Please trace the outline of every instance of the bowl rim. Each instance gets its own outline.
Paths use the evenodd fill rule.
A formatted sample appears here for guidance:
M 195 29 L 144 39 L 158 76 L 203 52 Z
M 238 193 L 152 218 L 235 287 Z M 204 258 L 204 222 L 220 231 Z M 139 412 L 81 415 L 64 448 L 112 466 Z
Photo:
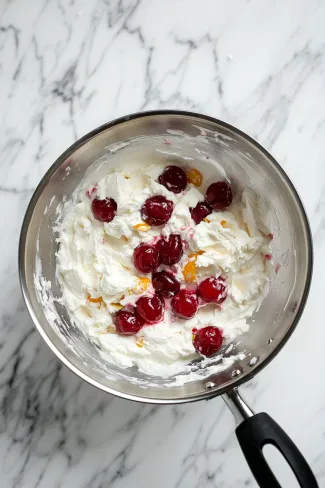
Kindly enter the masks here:
M 155 110 L 149 111 L 137 112 L 117 118 L 101 125 L 83 136 L 67 148 L 56 160 L 45 173 L 34 192 L 27 207 L 23 221 L 20 235 L 18 255 L 19 280 L 24 300 L 35 327 L 51 350 L 60 360 L 66 366 L 74 373 L 89 384 L 117 397 L 142 403 L 157 404 L 175 404 L 188 403 L 221 395 L 233 389 L 250 380 L 270 363 L 282 349 L 294 331 L 304 310 L 310 289 L 313 267 L 313 251 L 312 236 L 309 221 L 303 204 L 297 190 L 284 170 L 273 156 L 255 139 L 236 127 L 219 119 L 207 115 L 189 111 L 175 110 Z M 238 377 L 230 384 L 205 391 L 194 395 L 181 398 L 172 398 L 158 399 L 121 392 L 117 389 L 105 386 L 81 371 L 63 355 L 45 332 L 34 311 L 29 297 L 28 286 L 25 271 L 25 254 L 26 240 L 30 223 L 35 207 L 40 196 L 51 177 L 57 170 L 72 154 L 95 136 L 115 126 L 126 122 L 145 117 L 160 116 L 170 116 L 191 117 L 211 122 L 231 131 L 249 142 L 266 156 L 285 180 L 296 200 L 305 228 L 307 240 L 307 272 L 304 290 L 301 301 L 290 326 L 286 333 L 278 343 L 263 360 L 258 362 L 250 371 Z

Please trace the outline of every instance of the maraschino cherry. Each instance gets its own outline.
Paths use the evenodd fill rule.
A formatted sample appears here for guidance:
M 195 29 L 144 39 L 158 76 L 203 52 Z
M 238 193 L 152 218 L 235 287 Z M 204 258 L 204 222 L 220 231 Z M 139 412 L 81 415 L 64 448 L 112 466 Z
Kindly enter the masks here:
M 116 313 L 114 317 L 114 321 L 117 333 L 121 335 L 133 335 L 137 333 L 143 326 L 145 322 L 141 318 L 137 317 L 135 313 L 129 311 L 121 310 Z
M 111 222 L 114 218 L 117 210 L 117 204 L 114 199 L 110 198 L 103 199 L 95 198 L 92 202 L 91 206 L 93 214 L 96 220 L 107 223 Z
M 152 274 L 152 284 L 154 289 L 161 295 L 165 298 L 171 298 L 179 292 L 180 288 L 180 284 L 173 274 L 167 271 L 159 271 Z
M 177 295 L 173 297 L 171 304 L 173 312 L 180 318 L 188 319 L 192 318 L 196 314 L 198 307 L 198 300 L 196 294 L 190 290 L 182 289 Z
M 212 213 L 212 207 L 206 202 L 198 202 L 196 206 L 192 208 L 190 208 L 190 212 L 191 216 L 197 226 L 204 218 L 205 218 Z
M 187 185 L 187 178 L 186 174 L 183 169 L 177 166 L 172 165 L 166 167 L 162 174 L 158 178 L 159 183 L 166 187 L 170 191 L 176 194 L 180 193 L 184 191 Z
M 164 302 L 157 294 L 152 297 L 143 296 L 138 299 L 136 303 L 136 309 L 137 313 L 141 316 L 146 323 L 151 324 L 159 322 L 163 318 L 164 306 Z
M 209 277 L 202 281 L 199 285 L 197 293 L 205 302 L 210 303 L 215 303 L 220 304 L 226 299 L 227 295 L 227 289 L 225 280 L 221 277 L 216 278 L 214 277 Z
M 231 188 L 229 184 L 223 181 L 218 181 L 220 182 L 213 183 L 209 186 L 207 190 L 205 199 L 208 204 L 215 210 L 223 210 L 230 206 L 232 202 L 233 197 Z
M 159 264 L 159 253 L 156 247 L 145 243 L 143 243 L 135 248 L 133 256 L 133 261 L 136 268 L 140 272 L 145 274 L 150 273 L 154 271 L 158 268 Z
M 170 234 L 169 238 L 163 237 L 159 240 L 157 244 L 157 248 L 159 252 L 160 258 L 160 263 L 167 265 L 173 265 L 177 263 L 181 258 L 183 254 L 183 246 L 181 236 L 177 234 Z
M 222 344 L 223 338 L 221 330 L 216 327 L 210 326 L 200 329 L 193 329 L 193 345 L 196 351 L 201 354 L 208 357 L 216 353 L 220 348 Z
M 173 202 L 166 199 L 163 195 L 158 195 L 149 198 L 145 201 L 141 208 L 141 216 L 144 221 L 151 226 L 157 226 L 165 224 L 170 218 L 173 210 Z

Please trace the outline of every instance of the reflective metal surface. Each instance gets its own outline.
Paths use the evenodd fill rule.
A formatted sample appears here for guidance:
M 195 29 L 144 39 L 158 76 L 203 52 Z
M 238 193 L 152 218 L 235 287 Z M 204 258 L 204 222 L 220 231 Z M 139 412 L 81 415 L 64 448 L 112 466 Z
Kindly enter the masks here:
M 254 413 L 242 396 L 239 392 L 237 388 L 233 389 L 221 396 L 231 411 L 235 419 L 236 425 L 240 425 L 244 420 L 254 415 Z
M 124 117 L 103 126 L 88 134 L 71 146 L 56 162 L 47 173 L 36 190 L 28 207 L 22 229 L 19 253 L 19 265 L 21 284 L 26 303 L 35 325 L 47 343 L 63 363 L 82 378 L 101 389 L 124 398 L 153 403 L 179 403 L 213 397 L 239 385 L 253 376 L 267 364 L 279 351 L 295 328 L 304 307 L 309 288 L 312 269 L 312 247 L 309 226 L 302 204 L 291 182 L 272 156 L 255 141 L 234 127 L 212 118 L 187 112 L 147 112 Z M 166 386 L 169 381 L 149 378 L 133 370 L 122 370 L 105 364 L 95 346 L 71 325 L 66 310 L 59 304 L 55 305 L 59 319 L 54 329 L 38 299 L 34 284 L 37 244 L 39 238 L 39 253 L 45 279 L 50 282 L 54 296 L 61 296 L 55 276 L 55 254 L 57 247 L 53 230 L 56 206 L 73 192 L 86 171 L 93 162 L 107 153 L 107 146 L 135 139 L 131 146 L 135 157 L 141 157 L 152 162 L 166 149 L 163 142 L 166 137 L 176 137 L 181 153 L 194 160 L 203 152 L 220 163 L 239 190 L 248 185 L 270 202 L 270 217 L 275 238 L 272 252 L 278 271 L 270 292 L 252 321 L 249 332 L 241 336 L 237 351 L 247 351 L 252 355 L 234 364 L 232 368 L 208 379 L 214 387 L 206 388 L 207 378 L 180 386 Z M 118 158 L 123 158 L 125 149 L 120 146 Z M 109 154 L 116 167 L 116 154 Z M 249 357 L 258 357 L 258 361 L 253 364 Z M 199 135 L 208 133 L 208 138 Z

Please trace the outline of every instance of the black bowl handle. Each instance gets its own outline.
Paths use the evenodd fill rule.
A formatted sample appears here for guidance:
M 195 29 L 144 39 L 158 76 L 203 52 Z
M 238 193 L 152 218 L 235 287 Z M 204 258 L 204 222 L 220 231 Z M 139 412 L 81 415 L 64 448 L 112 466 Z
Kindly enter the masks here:
M 284 457 L 290 466 L 296 477 L 301 488 L 318 488 L 318 484 L 312 471 L 307 462 L 299 450 L 290 438 L 278 424 L 266 413 L 259 413 L 246 419 L 237 427 L 236 432 L 237 438 L 247 462 L 257 482 L 261 488 L 282 488 L 269 466 L 265 458 L 262 450 L 265 445 L 270 444 L 276 447 Z
M 278 424 L 266 413 L 262 413 L 254 414 L 253 412 L 240 395 L 237 389 L 235 389 L 222 396 L 233 413 L 238 424 L 236 431 L 237 438 L 247 462 L 260 488 L 282 488 L 267 462 L 263 453 L 263 447 L 269 444 L 277 448 L 286 460 L 294 473 L 301 488 L 318 488 L 318 484 L 314 475 L 307 462 L 299 450 L 290 438 Z

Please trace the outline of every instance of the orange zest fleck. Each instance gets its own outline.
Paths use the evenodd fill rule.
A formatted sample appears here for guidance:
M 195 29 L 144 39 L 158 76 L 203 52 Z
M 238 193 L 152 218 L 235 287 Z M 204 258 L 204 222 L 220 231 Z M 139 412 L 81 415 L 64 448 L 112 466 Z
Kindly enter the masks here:
M 222 220 L 220 223 L 223 228 L 226 228 L 227 226 L 227 221 L 226 220 Z
M 203 221 L 207 223 L 210 223 L 211 222 L 208 218 L 204 218 Z
M 187 173 L 187 181 L 197 187 L 200 187 L 202 183 L 203 179 L 202 173 L 196 169 L 195 168 L 191 168 Z
M 142 348 L 143 346 L 144 339 L 138 339 L 136 343 L 137 347 Z
M 132 291 L 137 294 L 142 293 L 148 288 L 151 283 L 150 279 L 146 277 L 137 277 L 137 282 L 135 287 Z
M 117 310 L 119 310 L 123 308 L 124 307 L 120 304 L 122 303 L 116 303 L 114 302 L 109 304 L 112 306 Z
M 125 180 L 126 179 L 129 179 L 131 177 L 124 175 Z
M 121 236 L 122 240 L 125 240 L 123 241 L 128 242 L 128 238 L 124 235 Z
M 149 230 L 152 227 L 149 224 L 145 223 L 140 223 L 135 225 L 134 224 L 133 228 L 141 232 L 145 232 Z
M 90 294 L 88 294 L 88 298 L 87 298 L 90 303 L 96 303 L 100 304 L 103 303 L 103 300 L 101 296 L 96 298 L 92 298 Z
M 193 283 L 196 279 L 197 272 L 196 261 L 198 256 L 203 254 L 206 252 L 202 250 L 200 250 L 188 256 L 189 260 L 186 265 L 185 265 L 183 270 L 183 274 L 185 281 L 189 283 Z
M 189 256 L 189 260 L 190 259 L 194 258 L 196 260 L 198 256 L 203 254 L 206 252 L 202 250 L 200 250 L 196 252 L 195 253 L 189 254 L 188 258 Z
M 196 279 L 197 271 L 195 261 L 189 261 L 184 267 L 183 271 L 183 275 L 186 282 L 191 283 L 193 283 Z

